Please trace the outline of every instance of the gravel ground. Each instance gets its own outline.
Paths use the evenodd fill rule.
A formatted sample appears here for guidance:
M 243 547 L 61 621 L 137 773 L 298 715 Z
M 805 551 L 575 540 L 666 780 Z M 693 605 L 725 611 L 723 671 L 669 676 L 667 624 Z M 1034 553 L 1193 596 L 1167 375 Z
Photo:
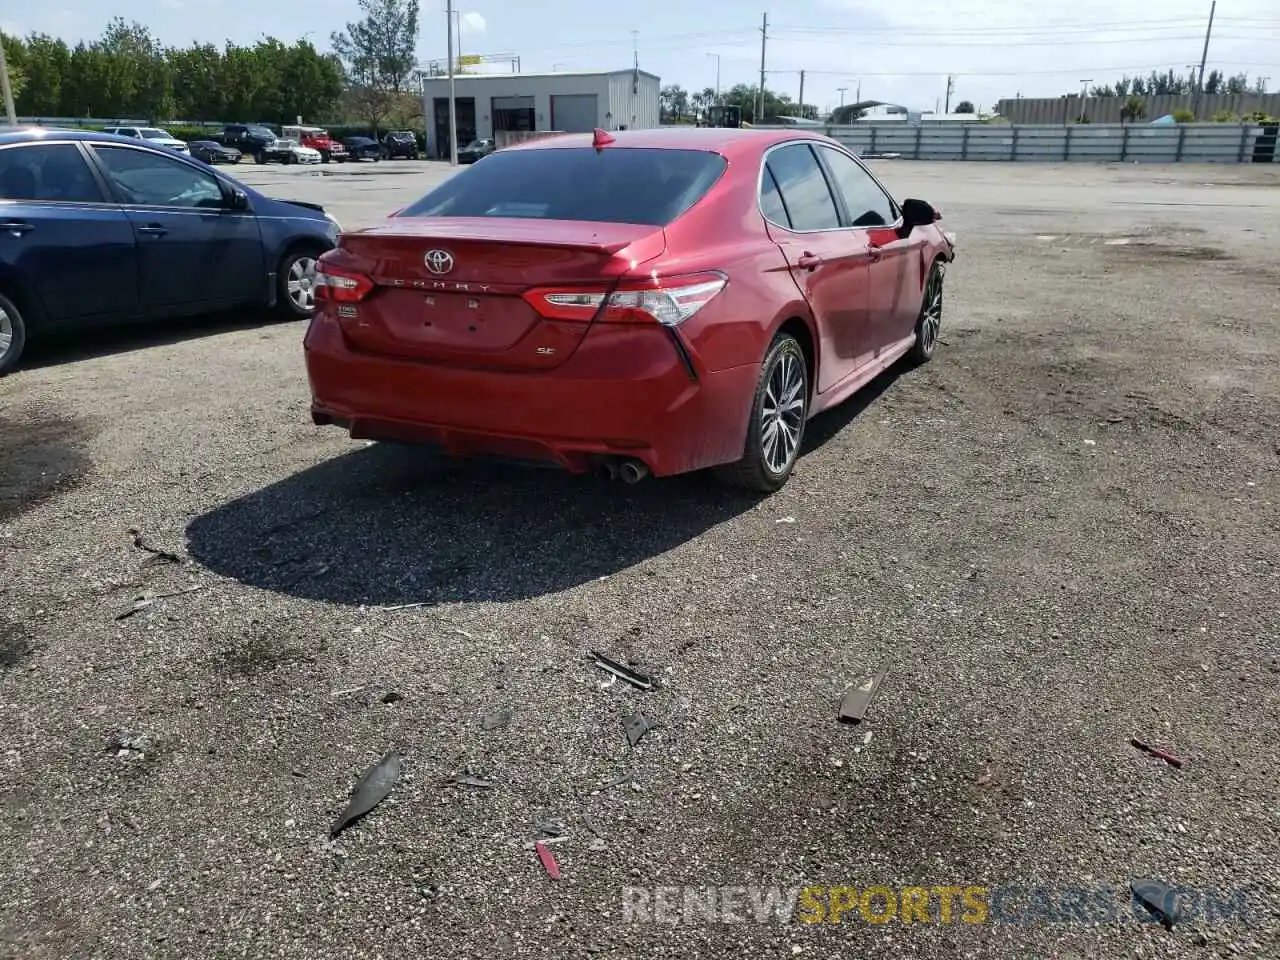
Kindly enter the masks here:
M 884 163 L 877 167 L 898 193 L 935 200 L 961 244 L 948 280 L 943 345 L 931 365 L 882 377 L 862 398 L 815 421 L 793 481 L 771 499 L 741 498 L 698 476 L 626 487 L 506 466 L 446 464 L 417 449 L 371 446 L 310 425 L 298 323 L 209 318 L 43 344 L 0 387 L 0 717 L 0 953 L 19 958 L 512 956 L 1143 957 L 1280 956 L 1280 737 L 1280 469 L 1280 268 L 1280 169 Z M 1214 889 L 1256 885 L 1249 923 L 943 924 L 623 923 L 625 885 L 1115 885 L 1143 876 Z M 445 175 L 436 164 L 331 170 L 244 169 L 244 179 L 279 195 L 324 201 L 350 227 L 402 205 Z M 405 775 L 388 801 L 331 843 L 326 832 L 361 773 L 393 746 L 405 754 Z M 890 668 L 862 727 L 837 725 L 835 704 L 852 677 Z M 593 648 L 649 666 L 662 685 L 648 694 L 607 678 L 584 659 Z M 548 879 L 529 844 L 547 817 L 564 823 L 560 882 Z M 641 707 L 660 727 L 630 748 L 621 718 Z M 1134 734 L 1189 758 L 1178 770 L 1129 746 Z M 445 784 L 459 770 L 493 779 L 489 791 Z

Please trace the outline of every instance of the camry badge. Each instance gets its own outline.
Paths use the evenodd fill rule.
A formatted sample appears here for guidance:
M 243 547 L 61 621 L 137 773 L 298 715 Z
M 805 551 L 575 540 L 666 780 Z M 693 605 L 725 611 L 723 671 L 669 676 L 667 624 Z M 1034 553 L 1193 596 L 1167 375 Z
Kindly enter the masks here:
M 443 275 L 451 272 L 454 266 L 454 257 L 447 251 L 438 249 L 428 250 L 424 257 L 424 264 L 429 271 L 436 275 Z

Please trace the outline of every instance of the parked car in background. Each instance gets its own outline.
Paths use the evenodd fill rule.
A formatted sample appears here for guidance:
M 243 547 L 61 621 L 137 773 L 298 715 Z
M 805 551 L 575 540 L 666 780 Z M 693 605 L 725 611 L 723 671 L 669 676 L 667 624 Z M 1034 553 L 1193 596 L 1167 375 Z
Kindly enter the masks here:
M 495 142 L 491 139 L 476 139 L 458 152 L 458 163 L 472 163 L 496 151 Z
M 283 126 L 281 136 L 298 141 L 301 145 L 318 151 L 323 163 L 347 161 L 348 155 L 345 146 L 340 142 L 332 138 L 328 132 L 318 127 L 292 126 Z
M 322 162 L 321 154 L 316 150 L 305 146 L 292 139 L 283 138 L 277 141 L 277 153 L 283 156 L 282 162 L 289 164 L 297 163 L 304 164 L 318 164 Z
M 105 128 L 102 132 L 137 139 L 143 139 L 153 144 L 171 149 L 181 153 L 189 153 L 189 148 L 186 142 L 173 137 L 166 131 L 160 128 L 150 127 L 136 127 L 114 126 Z
M 213 138 L 226 146 L 236 148 L 246 155 L 253 156 L 258 163 L 268 162 L 267 154 L 275 149 L 277 136 L 270 128 L 260 124 L 228 124 L 218 137 Z
M 900 358 L 927 362 L 939 341 L 943 276 L 955 253 L 933 207 L 920 199 L 897 202 L 868 169 L 832 138 L 802 131 L 749 131 L 708 128 L 563 135 L 506 148 L 457 174 L 380 224 L 345 234 L 317 266 L 317 309 L 304 340 L 314 423 L 340 425 L 356 438 L 431 442 L 454 454 L 538 459 L 629 481 L 715 467 L 733 484 L 763 492 L 778 490 L 793 472 L 809 417 L 848 398 Z
M 386 133 L 382 140 L 382 156 L 386 159 L 406 158 L 417 159 L 419 155 L 417 137 L 412 131 L 395 131 Z
M 343 139 L 343 144 L 347 148 L 349 159 L 354 160 L 368 160 L 378 161 L 382 155 L 382 148 L 378 142 L 368 137 L 358 136 Z
M 240 162 L 242 155 L 238 149 L 221 145 L 213 141 L 205 140 L 203 141 L 192 141 L 188 144 L 190 155 L 202 161 L 210 164 L 223 163 L 235 164 Z
M 47 331 L 75 329 L 138 318 L 196 314 L 249 306 L 276 308 L 284 317 L 305 318 L 313 312 L 314 263 L 335 244 L 341 227 L 317 205 L 271 199 L 194 160 L 144 140 L 84 131 L 25 130 L 0 133 L 0 372 L 14 368 L 29 339 Z

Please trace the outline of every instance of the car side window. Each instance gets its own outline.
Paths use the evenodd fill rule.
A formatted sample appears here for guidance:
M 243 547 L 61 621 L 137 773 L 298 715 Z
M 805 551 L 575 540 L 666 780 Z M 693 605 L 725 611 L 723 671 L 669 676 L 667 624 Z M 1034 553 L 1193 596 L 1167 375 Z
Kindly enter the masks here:
M 791 229 L 798 231 L 809 231 L 838 228 L 840 224 L 836 206 L 824 174 L 808 144 L 799 143 L 778 148 L 769 154 L 766 166 L 776 182 L 781 198 L 790 217 Z
M 772 172 L 766 166 L 762 172 L 760 195 L 760 204 L 763 215 L 771 223 L 790 228 L 791 222 L 785 205 L 782 200 L 777 184 Z
M 95 144 L 94 150 L 103 163 L 113 184 L 126 204 L 216 209 L 224 206 L 223 194 L 217 179 L 187 164 L 150 151 Z
M 74 144 L 33 143 L 16 145 L 0 150 L 0 199 L 76 203 L 99 203 L 105 200 L 100 188 L 83 156 Z
M 849 220 L 848 226 L 859 227 L 887 226 L 894 223 L 898 216 L 896 206 L 875 181 L 857 162 L 843 152 L 822 146 L 822 155 L 832 173 L 836 188 L 842 196 Z

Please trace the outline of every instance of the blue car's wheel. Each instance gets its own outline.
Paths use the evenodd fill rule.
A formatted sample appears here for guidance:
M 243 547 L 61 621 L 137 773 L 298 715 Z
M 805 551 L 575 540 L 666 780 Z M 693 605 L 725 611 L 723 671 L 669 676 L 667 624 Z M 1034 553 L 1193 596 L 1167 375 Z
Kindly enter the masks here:
M 8 372 L 14 368 L 23 351 L 26 340 L 26 324 L 22 313 L 12 299 L 0 292 L 0 375 Z

